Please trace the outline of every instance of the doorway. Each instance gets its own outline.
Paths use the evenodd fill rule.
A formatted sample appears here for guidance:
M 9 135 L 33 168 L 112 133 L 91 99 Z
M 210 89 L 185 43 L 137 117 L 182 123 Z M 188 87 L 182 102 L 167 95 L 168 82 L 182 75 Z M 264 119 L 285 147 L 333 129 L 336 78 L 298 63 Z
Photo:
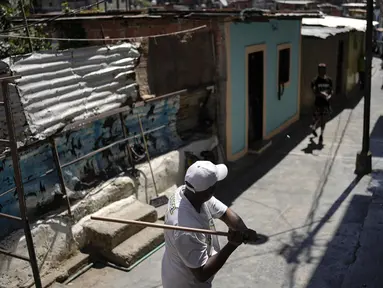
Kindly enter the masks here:
M 335 89 L 336 94 L 340 94 L 342 92 L 343 82 L 343 73 L 344 51 L 344 41 L 342 40 L 338 43 L 337 62 L 337 66 L 336 85 L 336 91 Z
M 259 141 L 263 139 L 263 127 L 264 85 L 264 50 L 258 49 L 258 51 L 251 52 L 247 54 L 247 83 L 248 111 L 248 143 L 249 147 L 252 143 Z

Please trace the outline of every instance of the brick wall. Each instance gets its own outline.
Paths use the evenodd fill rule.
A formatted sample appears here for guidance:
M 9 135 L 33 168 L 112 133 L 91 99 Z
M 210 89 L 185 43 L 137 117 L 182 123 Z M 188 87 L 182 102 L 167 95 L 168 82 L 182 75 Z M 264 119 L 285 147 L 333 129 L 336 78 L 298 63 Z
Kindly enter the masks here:
M 83 27 L 86 32 L 88 38 L 99 38 L 103 37 L 115 38 L 120 37 L 141 37 L 172 33 L 186 30 L 206 25 L 209 30 L 213 32 L 214 38 L 214 49 L 216 68 L 216 77 L 215 81 L 217 89 L 214 96 L 214 104 L 216 108 L 215 115 L 217 122 L 217 132 L 220 142 L 225 146 L 226 108 L 226 54 L 225 39 L 224 22 L 214 19 L 204 20 L 196 20 L 192 19 L 188 20 L 183 19 L 179 20 L 171 19 L 155 19 L 151 18 L 139 19 L 99 19 L 83 21 Z
M 216 132 L 219 139 L 223 146 L 225 146 L 226 132 L 226 59 L 225 37 L 224 22 L 220 19 L 179 19 L 181 20 L 165 18 L 158 19 L 148 18 L 125 19 L 117 17 L 113 19 L 102 19 L 82 20 L 81 22 L 87 38 L 94 39 L 106 37 L 113 38 L 144 37 L 178 32 L 206 25 L 208 30 L 212 32 L 214 44 L 214 54 L 216 71 L 215 76 L 216 90 L 208 106 L 213 107 L 214 119 L 216 119 Z M 93 45 L 102 45 L 104 42 L 89 42 Z M 213 43 L 208 43 L 205 45 L 210 45 Z M 70 21 L 75 20 L 68 20 L 68 26 Z
M 210 21 L 202 20 L 181 20 L 177 21 L 173 19 L 154 19 L 150 18 L 132 19 L 116 19 L 95 19 L 82 21 L 83 27 L 87 34 L 87 38 L 101 38 L 103 29 L 105 37 L 115 38 L 122 37 L 143 37 L 177 32 L 205 25 L 211 27 L 212 25 Z
M 214 35 L 215 48 L 217 63 L 220 62 L 224 46 L 223 27 L 223 23 L 216 20 L 179 20 L 162 18 L 162 19 L 143 18 L 139 19 L 104 19 L 82 20 L 82 26 L 86 33 L 87 38 L 91 39 L 104 38 L 102 37 L 117 38 L 142 37 L 158 35 L 172 33 L 186 30 L 206 25 L 208 29 L 212 31 Z M 222 71 L 218 71 L 218 66 L 217 68 L 218 75 L 222 74 Z M 102 44 L 100 43 L 92 42 L 92 44 Z

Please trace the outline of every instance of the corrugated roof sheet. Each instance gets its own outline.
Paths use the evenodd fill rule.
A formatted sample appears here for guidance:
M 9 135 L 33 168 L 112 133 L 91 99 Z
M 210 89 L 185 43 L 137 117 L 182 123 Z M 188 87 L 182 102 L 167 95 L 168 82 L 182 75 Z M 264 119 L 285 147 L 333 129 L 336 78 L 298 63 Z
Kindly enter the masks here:
M 298 11 L 296 12 L 284 12 L 276 13 L 276 16 L 281 17 L 287 16 L 294 17 L 292 16 L 299 17 L 314 17 L 316 18 L 321 16 L 317 13 L 313 12 L 307 12 L 303 11 L 302 13 Z
M 316 37 L 318 38 L 325 39 L 331 36 L 333 36 L 340 33 L 345 33 L 350 31 L 354 29 L 348 28 L 341 28 L 314 26 L 302 26 L 301 32 L 302 36 Z
M 29 142 L 33 140 L 41 140 L 53 134 L 70 122 L 82 120 L 109 110 L 124 106 L 129 97 L 136 98 L 137 94 L 134 69 L 139 55 L 137 44 L 125 43 L 119 45 L 76 49 L 60 52 L 50 52 L 34 53 L 30 55 L 21 57 L 10 66 L 11 71 L 23 77 L 10 87 L 10 95 L 14 109 L 17 135 L 21 132 L 24 136 L 17 139 L 22 142 Z M 7 133 L 4 128 L 7 127 L 0 125 L 0 138 Z M 5 122 L 3 110 L 0 114 L 0 123 Z M 9 59 L 5 59 L 4 63 L 9 63 Z
M 317 7 L 320 8 L 335 8 L 339 10 L 341 10 L 341 7 L 330 3 L 321 3 L 323 4 L 318 4 Z
M 302 21 L 302 25 L 309 26 L 319 26 L 335 28 L 337 27 L 340 28 L 344 27 L 346 28 L 350 28 L 355 30 L 364 32 L 366 29 L 366 20 L 361 19 L 349 18 L 346 17 L 328 16 L 327 15 L 321 18 L 303 18 Z M 378 23 L 379 22 L 373 21 L 373 25 L 377 25 Z
M 343 7 L 366 7 L 367 5 L 367 3 L 345 3 L 340 5 Z
M 276 3 L 291 5 L 305 5 L 309 4 L 314 3 L 317 1 L 307 0 L 275 0 Z
M 145 11 L 145 14 L 140 11 L 132 11 L 126 12 L 122 11 L 116 12 L 80 14 L 78 15 L 64 15 L 59 12 L 56 16 L 62 15 L 54 21 L 56 22 L 60 21 L 102 19 L 122 19 L 120 18 L 129 19 L 147 19 L 147 20 L 159 18 L 166 18 L 170 19 L 176 17 L 177 20 L 181 18 L 192 19 L 200 19 L 201 17 L 216 18 L 222 18 L 231 17 L 232 20 L 242 20 L 243 13 L 243 9 L 238 9 L 235 8 L 231 9 L 209 9 L 188 11 L 172 10 L 156 10 L 156 9 Z M 265 10 L 253 8 L 246 8 L 247 20 L 253 16 L 256 17 L 275 18 L 280 17 L 287 18 L 291 17 L 292 19 L 304 17 L 319 17 L 318 13 L 307 11 L 287 11 L 283 13 L 279 11 Z M 49 20 L 50 18 L 43 14 L 35 14 L 28 17 L 28 22 L 38 22 L 42 20 Z M 13 22 L 22 22 L 23 18 L 14 18 Z M 301 1 L 306 1 L 315 2 L 314 0 L 300 0 Z M 291 0 L 294 1 L 300 1 L 298 0 Z

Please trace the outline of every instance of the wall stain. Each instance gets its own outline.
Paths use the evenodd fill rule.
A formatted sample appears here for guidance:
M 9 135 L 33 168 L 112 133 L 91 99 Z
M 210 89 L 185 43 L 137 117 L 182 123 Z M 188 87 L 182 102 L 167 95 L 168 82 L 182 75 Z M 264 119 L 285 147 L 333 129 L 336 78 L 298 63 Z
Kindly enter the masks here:
M 155 130 L 145 135 L 151 157 L 155 157 L 178 148 L 185 143 L 181 139 L 178 134 L 176 125 L 178 112 L 180 107 L 180 96 L 174 96 L 141 106 L 135 107 L 121 114 L 128 136 L 137 136 L 123 144 L 116 145 L 109 149 L 62 169 L 68 194 L 73 203 L 74 199 L 79 199 L 85 195 L 84 191 L 88 190 L 128 169 L 130 165 L 125 152 L 125 147 L 137 145 L 143 149 L 144 145 L 138 120 L 136 115 L 147 115 L 141 119 L 144 130 Z M 47 170 L 55 169 L 52 154 L 52 150 L 50 144 L 44 144 L 36 148 L 28 150 L 20 154 L 20 165 L 23 177 L 26 202 L 31 221 L 51 211 L 59 208 L 66 210 L 59 184 L 58 176 L 56 170 L 48 175 L 41 177 Z M 123 138 L 123 132 L 119 115 L 114 115 L 101 120 L 98 120 L 75 131 L 67 131 L 55 139 L 61 165 L 67 163 Z M 7 191 L 15 186 L 11 157 L 6 157 L 0 164 L 0 193 Z M 20 216 L 18 204 L 18 196 L 16 191 L 13 193 L 9 193 L 0 198 L 0 210 L 4 213 Z M 21 227 L 15 222 L 0 218 L 0 239 Z M 143 158 L 138 158 L 138 161 L 147 161 Z
M 190 141 L 191 137 L 184 137 L 191 131 L 194 136 L 194 129 L 199 125 L 198 116 L 199 103 L 195 100 L 197 94 L 189 94 L 185 96 L 173 96 L 135 107 L 122 113 L 122 117 L 128 137 L 137 136 L 124 143 L 116 145 L 111 148 L 62 169 L 67 192 L 72 202 L 85 196 L 90 189 L 130 168 L 125 149 L 128 146 L 133 148 L 137 155 L 133 155 L 136 162 L 146 161 L 143 139 L 137 115 L 145 115 L 141 120 L 144 131 L 152 131 L 145 135 L 150 156 L 153 158 L 176 149 Z M 39 177 L 47 171 L 55 168 L 51 146 L 47 143 L 36 148 L 30 149 L 20 154 L 20 166 L 23 178 L 26 202 L 30 220 L 33 220 L 57 209 L 66 210 L 65 202 L 59 184 L 57 170 L 43 177 Z M 124 136 L 119 115 L 114 115 L 104 119 L 98 120 L 77 130 L 67 131 L 55 138 L 61 165 L 65 164 L 116 141 L 121 140 Z M 0 194 L 15 186 L 11 157 L 7 157 L 0 162 Z M 0 197 L 0 212 L 19 216 L 18 196 L 16 191 Z M 0 218 L 0 239 L 20 227 L 16 222 Z M 202 98 L 206 94 L 202 93 Z

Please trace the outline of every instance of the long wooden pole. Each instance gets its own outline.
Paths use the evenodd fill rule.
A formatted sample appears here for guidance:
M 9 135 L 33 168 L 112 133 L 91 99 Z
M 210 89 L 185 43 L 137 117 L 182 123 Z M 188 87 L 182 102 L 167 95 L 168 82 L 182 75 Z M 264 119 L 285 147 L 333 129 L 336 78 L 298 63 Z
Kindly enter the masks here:
M 156 184 L 154 175 L 151 164 L 151 160 L 150 157 L 146 140 L 142 124 L 141 119 L 139 115 L 137 115 L 138 120 L 140 128 L 142 138 L 144 143 L 147 159 L 151 173 L 152 178 L 154 187 L 155 189 L 156 196 L 158 197 L 158 192 Z
M 141 221 L 129 220 L 115 218 L 111 218 L 95 216 L 93 216 L 89 217 L 93 220 L 97 220 L 102 221 L 117 223 L 126 224 L 140 225 L 141 226 L 157 228 L 173 230 L 202 233 L 207 234 L 222 236 L 228 236 L 228 232 L 217 231 L 202 229 L 193 228 L 180 226 L 175 226 L 171 225 L 161 224 L 154 223 Z

